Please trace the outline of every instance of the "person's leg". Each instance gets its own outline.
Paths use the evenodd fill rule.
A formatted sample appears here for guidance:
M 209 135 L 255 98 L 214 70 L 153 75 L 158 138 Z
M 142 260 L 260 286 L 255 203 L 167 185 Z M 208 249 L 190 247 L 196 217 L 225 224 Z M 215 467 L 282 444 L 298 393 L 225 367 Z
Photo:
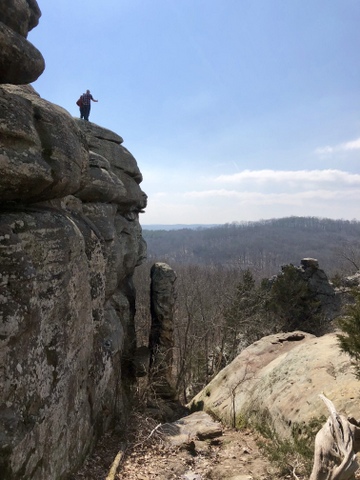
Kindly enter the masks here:
M 84 118 L 87 122 L 89 120 L 90 106 L 91 105 L 85 105 L 84 108 Z

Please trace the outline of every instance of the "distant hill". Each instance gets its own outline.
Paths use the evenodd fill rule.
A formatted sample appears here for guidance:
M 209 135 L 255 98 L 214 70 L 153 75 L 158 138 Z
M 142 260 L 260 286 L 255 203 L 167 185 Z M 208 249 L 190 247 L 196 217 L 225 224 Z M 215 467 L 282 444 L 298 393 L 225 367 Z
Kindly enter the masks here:
M 148 246 L 148 260 L 153 261 L 165 261 L 169 263 L 208 265 L 236 266 L 242 269 L 249 268 L 264 275 L 271 275 L 277 273 L 282 265 L 290 263 L 298 265 L 302 258 L 309 257 L 318 259 L 321 267 L 330 275 L 343 271 L 349 272 L 358 270 L 360 263 L 360 222 L 312 217 L 287 217 L 285 218 L 210 226 L 179 226 L 170 230 L 144 227 L 143 236 Z
M 169 230 L 189 229 L 205 229 L 215 227 L 220 225 L 216 224 L 188 224 L 158 225 L 143 225 L 142 223 L 142 229 L 148 230 L 152 230 L 156 231 L 160 230 L 171 231 Z

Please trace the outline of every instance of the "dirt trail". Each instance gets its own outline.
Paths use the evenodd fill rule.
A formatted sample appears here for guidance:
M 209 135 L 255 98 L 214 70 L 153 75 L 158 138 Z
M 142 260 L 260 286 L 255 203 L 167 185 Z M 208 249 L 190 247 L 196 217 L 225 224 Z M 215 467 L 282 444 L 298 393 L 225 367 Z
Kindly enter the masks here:
M 167 444 L 155 433 L 149 438 L 135 439 L 133 446 L 123 450 L 122 458 L 113 480 L 146 480 L 150 479 L 163 480 L 179 479 L 184 480 L 273 480 L 281 478 L 295 478 L 291 475 L 284 477 L 280 477 L 276 469 L 261 452 L 257 444 L 258 437 L 249 431 L 238 431 L 231 429 L 225 429 L 222 436 L 207 441 L 191 441 L 184 445 L 174 447 Z M 95 452 L 85 463 L 84 467 L 70 480 L 106 480 L 114 460 L 121 449 L 121 438 L 114 436 L 105 436 L 99 444 Z

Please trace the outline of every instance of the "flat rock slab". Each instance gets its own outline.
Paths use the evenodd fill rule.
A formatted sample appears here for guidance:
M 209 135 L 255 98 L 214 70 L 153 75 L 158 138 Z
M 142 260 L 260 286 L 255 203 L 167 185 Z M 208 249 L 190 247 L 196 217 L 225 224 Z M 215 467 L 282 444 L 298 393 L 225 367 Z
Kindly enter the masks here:
M 172 423 L 166 423 L 157 430 L 165 436 L 170 444 L 175 445 L 187 444 L 192 441 L 197 440 L 206 440 L 221 436 L 223 432 L 223 428 L 220 422 L 214 421 L 210 415 L 203 411 L 196 412 Z

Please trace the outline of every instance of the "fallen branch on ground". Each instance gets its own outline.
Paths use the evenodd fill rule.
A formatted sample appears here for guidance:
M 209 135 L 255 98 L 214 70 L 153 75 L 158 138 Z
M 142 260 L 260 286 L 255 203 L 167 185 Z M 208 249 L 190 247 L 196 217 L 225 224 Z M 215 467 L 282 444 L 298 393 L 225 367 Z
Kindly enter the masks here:
M 152 435 L 156 432 L 159 427 L 163 425 L 160 422 L 150 433 L 144 441 L 139 442 L 132 447 L 135 448 L 141 445 L 142 445 L 150 439 Z
M 113 462 L 108 475 L 107 474 L 106 480 L 114 480 L 121 460 L 124 454 L 124 451 L 120 450 L 116 456 Z

